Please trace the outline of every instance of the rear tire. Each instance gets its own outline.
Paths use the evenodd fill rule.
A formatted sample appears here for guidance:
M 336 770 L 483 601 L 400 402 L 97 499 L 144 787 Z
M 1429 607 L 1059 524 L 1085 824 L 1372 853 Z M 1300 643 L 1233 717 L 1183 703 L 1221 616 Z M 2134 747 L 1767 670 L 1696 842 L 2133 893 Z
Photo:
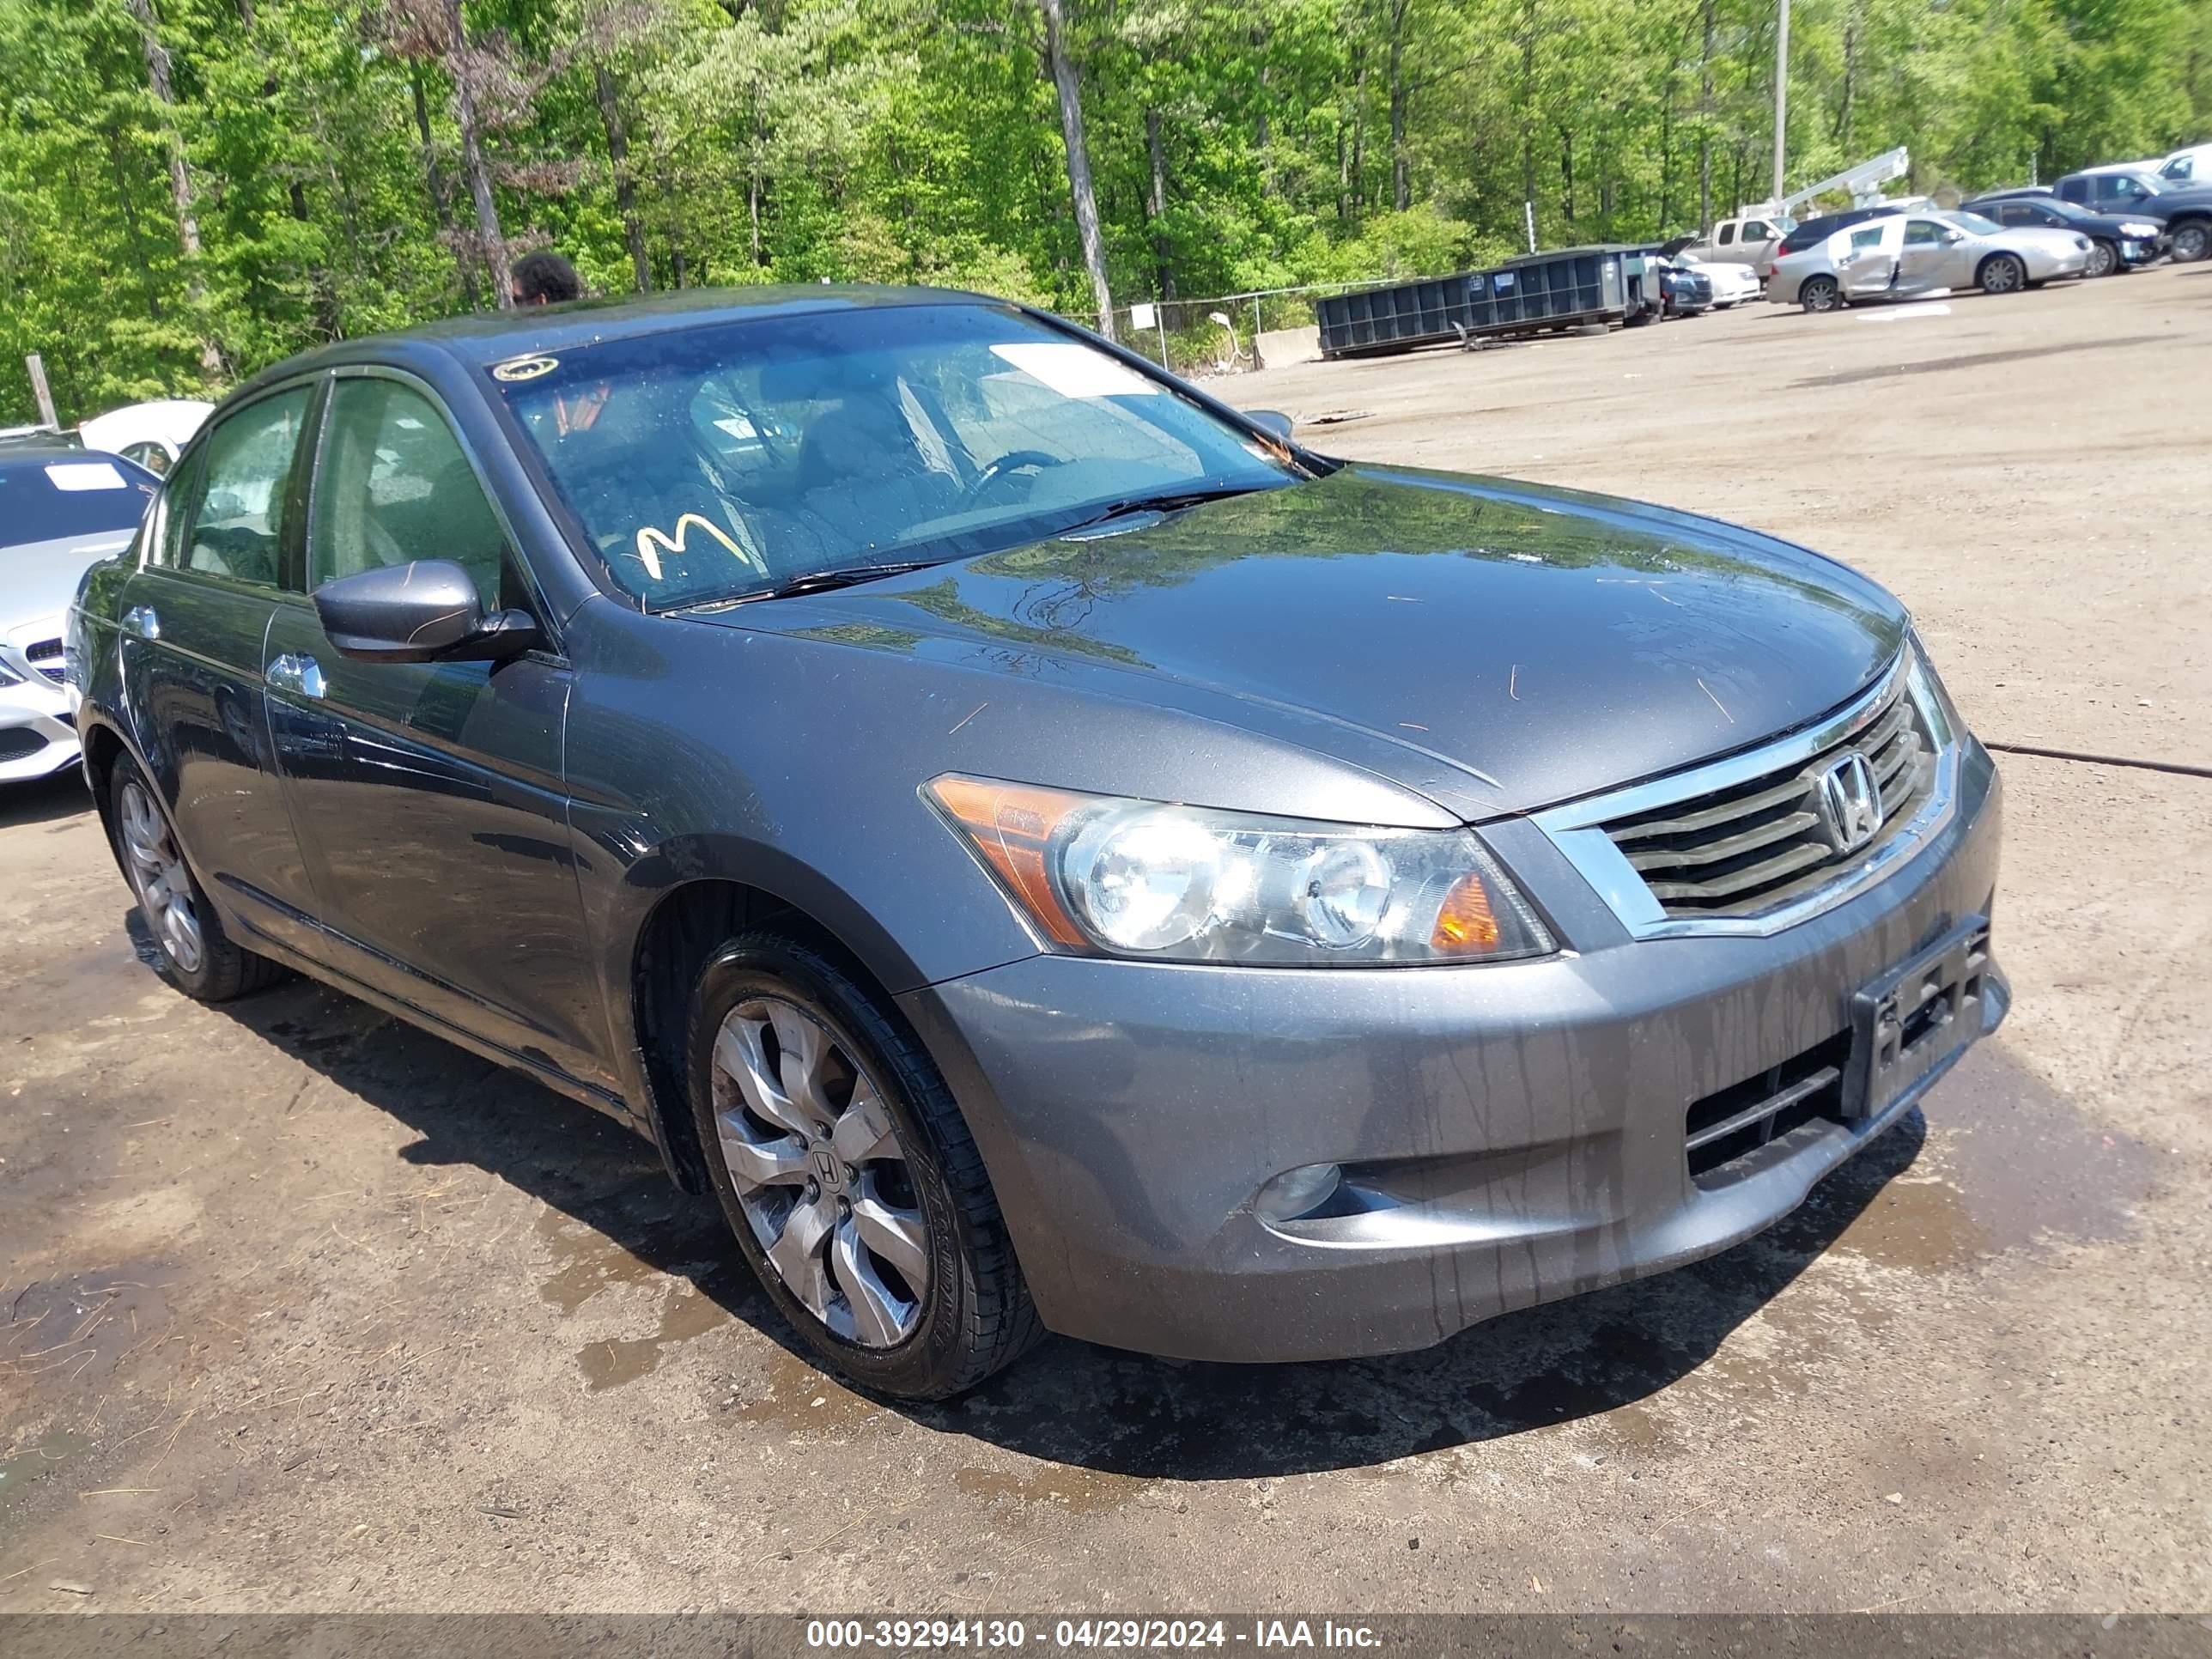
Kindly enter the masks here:
M 228 939 L 204 890 L 186 862 L 157 792 L 136 762 L 125 755 L 116 761 L 110 780 L 112 845 L 158 950 L 160 972 L 185 994 L 205 1003 L 222 1003 L 258 990 L 285 977 L 287 970 L 274 962 L 237 946 Z
M 2021 292 L 2028 286 L 2026 265 L 2017 256 L 1999 252 L 1984 260 L 1977 273 L 1978 284 L 1985 295 L 1998 295 Z
M 1832 276 L 1818 275 L 1808 277 L 1801 286 L 1798 299 L 1803 311 L 1809 313 L 1823 313 L 1842 309 L 1843 299 L 1839 285 Z
M 2212 253 L 2212 222 L 2191 219 L 2171 231 L 2170 247 L 2172 258 L 2177 263 L 2190 263 L 2203 259 Z
M 977 1148 L 932 1059 L 884 999 L 823 949 L 775 930 L 739 933 L 714 952 L 696 984 L 688 1025 L 689 1092 L 715 1194 L 748 1263 L 801 1341 L 826 1368 L 879 1395 L 912 1401 L 941 1401 L 972 1388 L 1019 1357 L 1044 1335 Z
M 2118 249 L 2112 242 L 2104 239 L 2094 239 L 2087 263 L 2082 273 L 2083 278 L 2095 278 L 2111 276 L 2119 268 Z

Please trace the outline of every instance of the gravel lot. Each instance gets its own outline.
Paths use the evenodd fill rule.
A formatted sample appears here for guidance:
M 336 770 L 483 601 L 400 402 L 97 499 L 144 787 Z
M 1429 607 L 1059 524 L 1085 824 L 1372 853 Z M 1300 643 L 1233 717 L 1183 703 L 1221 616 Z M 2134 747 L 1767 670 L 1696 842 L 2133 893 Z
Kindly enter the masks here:
M 1402 1360 L 1267 1370 L 1175 1365 L 1058 1341 L 959 1405 L 901 1412 L 856 1398 L 800 1361 L 723 1251 L 717 1217 L 665 1187 L 653 1153 L 581 1109 L 310 984 L 212 1011 L 169 991 L 74 779 L 0 798 L 0 1609 L 745 1608 L 884 1611 L 2203 1608 L 2212 1607 L 2212 780 L 2113 766 L 2005 757 L 2010 813 L 1996 935 L 2020 999 L 2012 1020 L 1901 1127 L 1768 1236 L 1674 1276 L 1513 1316 Z M 1623 337 L 1275 370 L 1225 385 L 1248 405 L 1364 416 L 1305 433 L 1334 452 L 1649 496 L 1798 538 L 1866 568 L 1911 604 L 1966 713 L 1989 739 L 2204 766 L 2212 741 L 2212 265 L 2031 293 L 1814 319 L 1763 307 Z

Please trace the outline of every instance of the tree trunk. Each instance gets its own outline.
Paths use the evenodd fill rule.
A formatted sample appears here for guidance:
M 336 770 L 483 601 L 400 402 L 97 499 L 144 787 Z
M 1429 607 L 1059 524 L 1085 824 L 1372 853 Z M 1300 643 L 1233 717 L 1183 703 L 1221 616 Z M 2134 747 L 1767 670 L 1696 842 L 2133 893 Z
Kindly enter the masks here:
M 1393 201 L 1395 208 L 1401 213 L 1410 208 L 1410 160 L 1407 146 L 1407 130 L 1408 93 L 1403 71 L 1404 29 L 1409 0 L 1391 0 L 1388 68 Z
M 1711 129 L 1713 92 L 1712 61 L 1716 31 L 1714 0 L 1703 0 L 1701 9 L 1702 40 L 1700 67 L 1699 138 L 1698 151 L 1700 234 L 1710 234 L 1713 226 Z
M 1521 105 L 1522 168 L 1524 201 L 1533 221 L 1536 191 L 1534 70 L 1536 36 L 1536 0 L 1528 0 L 1523 16 L 1520 96 Z
M 149 89 L 165 112 L 171 189 L 180 246 L 185 258 L 187 299 L 196 313 L 204 304 L 204 287 L 195 268 L 203 247 L 195 209 L 193 187 L 180 131 L 176 124 L 174 95 L 169 54 L 159 40 L 150 0 L 125 0 L 126 6 L 139 28 Z M 222 375 L 224 367 L 220 347 L 211 337 L 203 335 L 199 361 L 203 372 L 211 377 Z
M 1574 196 L 1573 135 L 1569 130 L 1562 129 L 1559 135 L 1561 143 L 1560 159 L 1562 183 L 1562 216 L 1569 225 L 1572 225 L 1576 217 Z
M 1150 191 L 1146 204 L 1147 216 L 1150 222 L 1158 292 L 1163 301 L 1174 301 L 1176 295 L 1170 247 L 1163 222 L 1165 207 L 1166 166 L 1160 113 L 1155 109 L 1146 109 L 1145 118 L 1150 169 Z
M 632 259 L 636 291 L 642 293 L 651 291 L 652 277 L 643 227 L 636 209 L 634 183 L 629 165 L 629 148 L 614 76 L 604 64 L 593 64 L 596 96 L 607 141 L 617 204 L 623 224 L 625 239 Z
M 1851 146 L 1854 87 L 1856 62 L 1856 19 L 1855 15 L 1847 17 L 1843 32 L 1843 68 L 1839 108 L 1834 131 L 1844 156 L 1848 159 Z
M 1351 164 L 1352 198 L 1355 220 L 1363 214 L 1367 203 L 1364 170 L 1368 72 L 1364 46 L 1354 46 L 1352 56 L 1355 72 L 1355 105 Z
M 131 182 L 124 162 L 121 144 L 112 129 L 106 133 L 116 187 L 116 199 L 119 202 L 137 270 L 145 281 L 145 299 L 149 319 L 159 323 L 163 318 L 158 290 L 150 276 L 151 261 L 147 253 L 139 220 L 133 201 Z
M 456 119 L 460 131 L 462 169 L 472 202 L 483 258 L 494 287 L 495 306 L 501 309 L 514 308 L 512 282 L 489 167 L 483 144 L 483 125 L 477 106 L 476 89 L 468 64 L 467 43 L 459 0 L 445 0 L 446 23 L 452 43 L 447 62 L 454 82 Z
M 1067 49 L 1063 0 L 1038 0 L 1045 27 L 1047 56 L 1058 97 L 1073 204 L 1084 261 L 1090 276 L 1098 315 L 1097 331 L 1109 340 L 1115 337 L 1111 295 L 1084 125 L 1079 86 L 1075 65 Z
M 420 62 L 410 62 L 410 71 L 412 104 L 430 198 L 441 236 L 454 251 L 466 309 L 475 311 L 478 302 L 474 263 L 457 241 L 447 186 L 437 161 Z

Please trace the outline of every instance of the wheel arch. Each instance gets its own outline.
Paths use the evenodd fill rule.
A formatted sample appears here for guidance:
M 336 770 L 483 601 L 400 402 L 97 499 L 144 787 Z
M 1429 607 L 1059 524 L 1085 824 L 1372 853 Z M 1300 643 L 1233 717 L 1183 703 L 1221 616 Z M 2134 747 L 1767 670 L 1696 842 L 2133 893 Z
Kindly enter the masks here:
M 777 890 L 726 875 L 702 873 L 671 887 L 656 896 L 635 931 L 629 949 L 628 1014 L 647 1097 L 643 1104 L 671 1176 L 686 1192 L 704 1193 L 711 1188 L 688 1097 L 685 1023 L 694 987 L 711 955 L 736 933 L 770 926 L 830 954 L 848 973 L 882 997 L 884 1008 L 896 1018 L 895 983 L 912 971 L 899 951 L 890 963 L 859 948 L 815 912 L 820 904 L 803 905 Z

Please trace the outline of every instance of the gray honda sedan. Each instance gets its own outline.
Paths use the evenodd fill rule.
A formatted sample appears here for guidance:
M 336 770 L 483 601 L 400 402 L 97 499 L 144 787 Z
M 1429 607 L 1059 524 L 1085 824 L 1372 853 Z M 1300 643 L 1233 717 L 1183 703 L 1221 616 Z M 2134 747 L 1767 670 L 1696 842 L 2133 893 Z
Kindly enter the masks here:
M 1905 1113 L 2008 1006 L 1988 935 L 1999 841 L 1999 783 L 1891 595 L 1821 556 L 1708 519 L 1561 489 L 1329 459 L 1053 317 L 968 294 L 823 288 L 686 295 L 471 318 L 287 362 L 232 395 L 180 459 L 129 555 L 88 574 L 71 622 L 86 771 L 170 978 L 212 1000 L 303 970 L 616 1116 L 655 1143 L 679 1186 L 714 1194 L 769 1296 L 826 1364 L 887 1395 L 945 1397 L 1007 1364 L 1045 1331 L 1189 1358 L 1299 1360 L 1419 1348 L 1509 1310 L 1672 1267 L 1758 1232 Z

